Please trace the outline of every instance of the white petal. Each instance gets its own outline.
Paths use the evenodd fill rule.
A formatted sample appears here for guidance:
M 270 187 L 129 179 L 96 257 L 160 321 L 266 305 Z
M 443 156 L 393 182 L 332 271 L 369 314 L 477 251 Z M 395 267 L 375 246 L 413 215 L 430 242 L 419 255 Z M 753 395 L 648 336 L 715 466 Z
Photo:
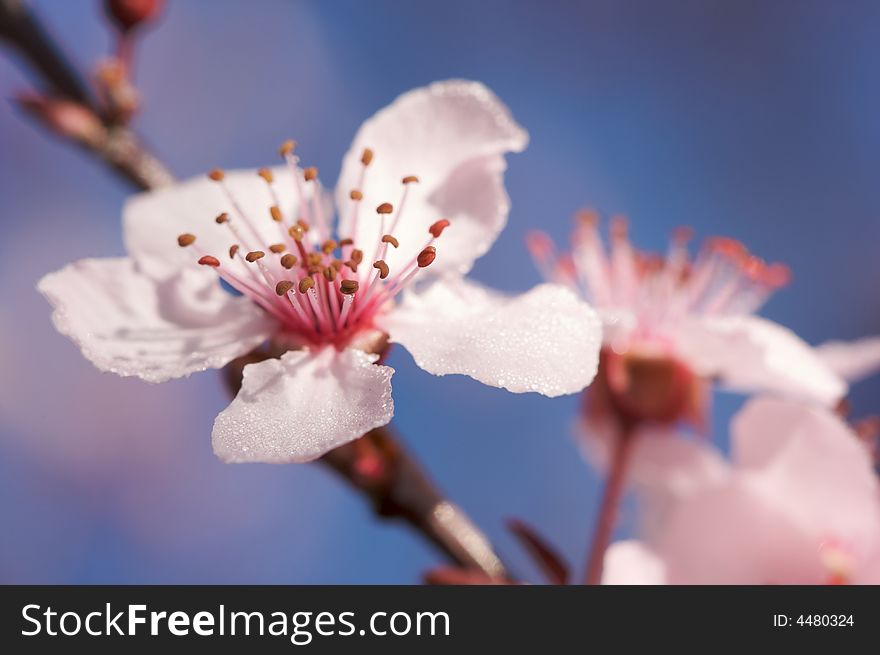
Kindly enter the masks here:
M 198 258 L 193 248 L 182 248 L 177 245 L 177 237 L 183 233 L 191 233 L 198 237 L 195 246 L 202 252 L 216 257 L 235 272 L 241 274 L 243 265 L 237 260 L 229 260 L 227 253 L 231 245 L 237 243 L 243 251 L 265 250 L 269 245 L 285 241 L 285 233 L 282 225 L 273 221 L 268 211 L 273 201 L 266 183 L 254 170 L 227 171 L 224 181 L 256 232 L 251 231 L 232 207 L 221 185 L 202 175 L 168 187 L 135 195 L 127 201 L 123 212 L 125 247 L 146 273 L 161 278 L 173 274 L 182 267 L 194 267 Z M 274 186 L 285 216 L 289 219 L 293 216 L 298 197 L 292 175 L 286 167 L 273 168 Z M 222 212 L 227 212 L 243 240 L 239 240 L 230 230 L 228 225 L 218 225 L 214 220 Z
M 340 352 L 328 347 L 315 352 L 304 350 L 287 352 L 281 357 L 246 366 L 241 390 L 233 401 L 215 420 L 213 431 L 213 451 L 225 462 L 255 462 L 282 463 L 311 461 L 331 450 L 357 438 L 374 428 L 387 424 L 394 414 L 390 380 L 394 369 L 374 363 L 379 356 L 350 348 Z
M 861 543 L 871 535 L 880 535 L 880 487 L 866 448 L 842 420 L 829 409 L 782 398 L 760 397 L 751 400 L 735 417 L 731 425 L 733 457 L 739 470 L 753 471 L 753 487 L 791 520 L 798 521 L 804 530 L 820 537 L 831 535 Z
M 537 392 L 551 397 L 578 392 L 591 382 L 596 373 L 601 336 L 601 328 L 595 312 L 566 288 L 550 284 L 539 285 L 523 295 L 510 297 L 459 278 L 438 281 L 422 293 L 408 295 L 400 307 L 381 319 L 380 327 L 388 332 L 392 341 L 400 343 L 409 350 L 420 367 L 436 375 L 456 373 L 468 375 L 488 385 L 505 388 L 513 392 Z
M 680 333 L 678 346 L 683 356 L 699 374 L 711 377 L 718 376 L 723 385 L 730 389 L 743 392 L 762 391 L 781 393 L 830 405 L 835 404 L 846 392 L 846 384 L 826 366 L 812 348 L 789 329 L 765 319 L 754 316 L 734 316 L 727 317 L 703 318 L 687 322 Z
M 880 336 L 863 338 L 852 342 L 835 341 L 822 344 L 816 348 L 817 353 L 827 366 L 839 376 L 848 382 L 853 383 L 868 377 L 880 371 Z
M 41 279 L 37 287 L 54 307 L 53 321 L 57 329 L 75 342 L 86 357 L 100 369 L 124 376 L 136 376 L 150 382 L 160 382 L 210 368 L 222 367 L 231 360 L 252 350 L 271 334 L 273 325 L 258 308 L 245 298 L 231 296 L 220 288 L 214 276 L 206 271 L 188 271 L 159 283 L 139 272 L 131 259 L 83 259 Z
M 666 583 L 666 574 L 664 562 L 645 545 L 637 541 L 630 540 L 614 543 L 608 549 L 605 556 L 602 580 L 603 585 L 657 585 Z
M 437 259 L 431 267 L 435 273 L 446 271 L 468 272 L 476 258 L 486 252 L 506 223 L 510 203 L 503 186 L 504 153 L 524 150 L 528 135 L 512 118 L 508 110 L 493 93 L 480 83 L 454 79 L 413 90 L 401 96 L 362 125 L 345 157 L 336 191 L 342 224 L 340 236 L 354 236 L 359 244 L 375 243 L 378 233 L 376 207 L 385 201 L 398 206 L 402 190 L 401 178 L 411 175 L 419 176 L 420 184 L 409 184 L 409 195 L 400 221 L 394 232 L 401 245 L 399 250 L 390 250 L 385 260 L 393 269 L 411 258 L 429 239 L 428 226 L 443 217 L 452 223 L 437 244 Z M 374 158 L 366 173 L 360 217 L 356 235 L 350 235 L 351 202 L 348 193 L 358 187 L 362 168 L 360 158 L 364 147 L 374 150 Z

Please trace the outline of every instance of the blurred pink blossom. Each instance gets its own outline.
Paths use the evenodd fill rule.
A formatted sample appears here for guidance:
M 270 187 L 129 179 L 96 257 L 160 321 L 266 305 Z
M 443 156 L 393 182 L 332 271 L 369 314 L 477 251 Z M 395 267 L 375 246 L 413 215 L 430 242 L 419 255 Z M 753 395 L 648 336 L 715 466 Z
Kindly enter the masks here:
M 789 272 L 782 264 L 768 264 L 748 252 L 744 245 L 728 237 L 707 240 L 694 260 L 688 253 L 689 230 L 683 228 L 675 231 L 666 255 L 637 251 L 630 242 L 626 220 L 619 216 L 611 220 L 610 248 L 606 249 L 599 232 L 597 214 L 583 211 L 578 218 L 570 253 L 558 254 L 548 236 L 539 232 L 532 233 L 527 244 L 544 278 L 566 285 L 582 294 L 598 309 L 603 323 L 603 338 L 609 364 L 623 358 L 619 368 L 625 377 L 630 357 L 638 363 L 653 361 L 668 362 L 705 379 L 716 379 L 727 389 L 748 392 L 763 391 L 776 392 L 833 405 L 847 392 L 845 383 L 810 346 L 787 328 L 755 315 L 772 293 L 788 282 Z M 682 382 L 682 393 L 687 393 L 686 380 Z M 656 399 L 657 393 L 645 394 Z
M 877 372 L 880 367 L 880 337 L 874 337 L 864 338 L 849 342 L 841 341 L 832 341 L 824 343 L 817 347 L 817 351 L 827 366 L 841 377 L 851 383 L 857 382 Z
M 728 464 L 711 446 L 676 439 L 675 453 L 667 449 L 644 450 L 636 458 L 647 513 L 642 540 L 617 542 L 607 551 L 603 581 L 607 584 L 875 584 L 880 583 L 880 484 L 864 445 L 840 417 L 822 407 L 780 398 L 760 397 L 751 400 L 732 420 L 732 463 Z M 655 476 L 645 476 L 657 454 L 664 456 Z

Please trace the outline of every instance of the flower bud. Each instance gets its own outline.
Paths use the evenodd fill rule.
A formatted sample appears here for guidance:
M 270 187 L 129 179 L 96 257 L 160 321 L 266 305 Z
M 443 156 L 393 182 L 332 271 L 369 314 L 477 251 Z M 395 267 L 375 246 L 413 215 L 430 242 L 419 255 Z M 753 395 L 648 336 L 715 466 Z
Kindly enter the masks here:
M 105 0 L 105 11 L 111 20 L 121 32 L 128 32 L 144 23 L 155 19 L 164 6 L 164 0 Z

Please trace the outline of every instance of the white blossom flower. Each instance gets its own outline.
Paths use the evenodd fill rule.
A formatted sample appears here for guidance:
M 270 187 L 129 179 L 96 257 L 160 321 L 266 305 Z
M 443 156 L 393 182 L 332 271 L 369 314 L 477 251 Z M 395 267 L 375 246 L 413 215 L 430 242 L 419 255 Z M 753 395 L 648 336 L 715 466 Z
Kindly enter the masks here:
M 216 419 L 212 435 L 215 452 L 226 461 L 298 462 L 311 460 L 387 422 L 392 418 L 391 368 L 377 362 L 387 338 L 408 348 L 421 368 L 438 375 L 458 373 L 513 392 L 536 392 L 551 396 L 577 392 L 590 383 L 597 368 L 600 326 L 592 309 L 560 285 L 543 284 L 518 297 L 506 297 L 462 278 L 493 242 L 506 222 L 509 204 L 503 185 L 504 153 L 522 151 L 528 137 L 501 102 L 480 83 L 451 80 L 408 92 L 363 124 L 344 160 L 334 199 L 338 220 L 333 230 L 333 200 L 323 191 L 314 168 L 299 169 L 292 141 L 281 147 L 286 166 L 256 171 L 220 172 L 134 197 L 123 211 L 127 258 L 82 260 L 43 278 L 38 287 L 54 307 L 53 321 L 99 369 L 158 382 L 225 365 L 268 341 L 283 355 L 246 366 L 240 393 Z M 240 293 L 236 296 L 221 288 L 220 280 Z M 419 282 L 431 274 L 433 285 Z
M 812 348 L 789 329 L 755 314 L 775 290 L 789 281 L 789 270 L 781 264 L 768 264 L 749 253 L 743 244 L 728 238 L 709 239 L 693 261 L 688 252 L 689 230 L 676 230 L 666 256 L 637 251 L 630 243 L 626 221 L 621 217 L 612 218 L 609 249 L 605 248 L 598 229 L 598 218 L 594 212 L 584 212 L 578 217 L 570 254 L 558 255 L 549 237 L 539 231 L 530 235 L 528 246 L 545 278 L 565 284 L 583 295 L 595 306 L 603 320 L 605 350 L 609 358 L 634 358 L 640 361 L 668 362 L 703 379 L 716 379 L 728 390 L 776 392 L 833 406 L 846 394 L 847 384 Z M 619 367 L 626 373 L 626 361 Z

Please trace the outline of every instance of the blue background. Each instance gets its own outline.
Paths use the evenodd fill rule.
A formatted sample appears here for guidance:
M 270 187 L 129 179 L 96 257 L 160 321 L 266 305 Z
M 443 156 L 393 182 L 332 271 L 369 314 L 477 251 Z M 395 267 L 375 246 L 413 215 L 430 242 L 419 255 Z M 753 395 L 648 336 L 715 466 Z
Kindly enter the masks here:
M 690 223 L 700 235 L 726 234 L 742 239 L 759 255 L 791 265 L 795 280 L 766 306 L 765 315 L 793 327 L 810 342 L 880 333 L 877 281 L 880 276 L 880 72 L 877 65 L 880 4 L 873 2 L 553 2 L 497 1 L 170 1 L 160 25 L 144 36 L 136 74 L 146 102 L 136 127 L 181 177 L 214 167 L 254 167 L 275 161 L 277 144 L 294 136 L 307 163 L 317 165 L 329 185 L 359 123 L 407 89 L 450 76 L 480 79 L 493 88 L 532 135 L 527 152 L 511 157 L 507 180 L 513 204 L 509 228 L 473 272 L 478 279 L 505 290 L 524 290 L 538 281 L 522 243 L 526 230 L 539 226 L 563 241 L 572 212 L 584 205 L 630 216 L 638 245 L 659 250 L 673 226 Z M 157 386 L 97 373 L 49 323 L 49 307 L 33 288 L 41 275 L 79 257 L 122 254 L 119 213 L 128 189 L 79 152 L 60 145 L 3 103 L 0 113 L 0 582 L 126 582 L 416 582 L 437 556 L 405 530 L 375 522 L 360 501 L 322 469 L 312 466 L 221 465 L 210 452 L 210 423 L 227 401 L 216 373 Z M 460 377 L 435 378 L 415 368 L 408 353 L 394 351 L 396 425 L 444 487 L 488 532 L 518 574 L 538 579 L 502 525 L 508 516 L 522 516 L 555 541 L 569 560 L 581 567 L 599 486 L 569 434 L 579 399 L 510 395 Z M 90 63 L 109 52 L 110 39 L 96 2 L 34 2 L 79 63 Z M 0 61 L 0 95 L 7 98 L 31 85 L 19 67 L 4 56 Z M 857 415 L 878 411 L 878 382 L 861 384 L 853 395 Z M 723 444 L 726 419 L 741 400 L 721 395 L 716 401 L 716 436 Z

